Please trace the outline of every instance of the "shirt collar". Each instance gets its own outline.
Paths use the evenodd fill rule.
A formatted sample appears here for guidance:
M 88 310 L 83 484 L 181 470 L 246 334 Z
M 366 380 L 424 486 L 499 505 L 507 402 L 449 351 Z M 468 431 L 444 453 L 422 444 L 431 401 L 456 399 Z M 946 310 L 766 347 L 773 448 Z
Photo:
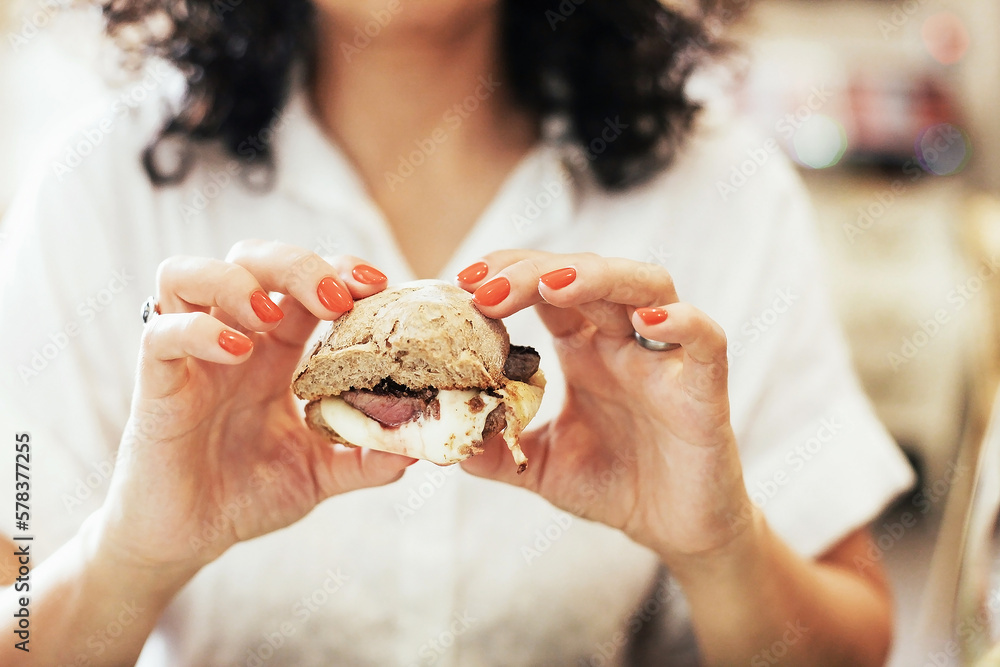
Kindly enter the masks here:
M 471 255 L 477 256 L 501 248 L 537 246 L 543 237 L 557 233 L 571 223 L 575 216 L 580 189 L 570 167 L 568 150 L 556 144 L 541 142 L 534 146 L 511 171 L 492 200 L 486 207 L 444 270 L 448 276 Z M 276 136 L 276 189 L 312 208 L 325 213 L 336 213 L 344 223 L 387 234 L 388 226 L 381 212 L 371 198 L 364 183 L 347 157 L 325 133 L 314 113 L 307 94 L 301 88 L 291 96 L 279 121 Z

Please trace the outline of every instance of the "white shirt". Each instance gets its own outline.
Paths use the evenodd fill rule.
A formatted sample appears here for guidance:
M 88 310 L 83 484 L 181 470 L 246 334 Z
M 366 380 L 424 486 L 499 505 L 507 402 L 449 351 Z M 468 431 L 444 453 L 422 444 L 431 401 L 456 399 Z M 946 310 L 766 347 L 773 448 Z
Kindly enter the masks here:
M 658 558 L 614 529 L 570 517 L 527 491 L 472 477 L 457 469 L 418 463 L 395 485 L 338 496 L 284 530 L 235 546 L 193 580 L 168 608 L 139 664 L 149 665 L 624 665 L 635 636 L 654 646 L 689 643 L 682 596 L 671 586 L 640 611 L 659 578 Z M 816 556 L 871 519 L 914 480 L 910 468 L 875 417 L 855 378 L 823 285 L 810 211 L 802 186 L 785 158 L 770 154 L 738 191 L 723 198 L 718 187 L 764 142 L 738 123 L 706 117 L 673 167 L 645 186 L 611 195 L 566 171 L 564 150 L 543 144 L 519 163 L 440 276 L 446 279 L 496 248 L 518 246 L 561 252 L 591 251 L 665 265 L 682 296 L 723 325 L 730 339 L 732 421 L 742 450 L 747 487 L 777 533 L 805 556 Z M 243 238 L 276 238 L 327 254 L 350 253 L 366 258 L 396 283 L 414 278 L 383 219 L 346 159 L 325 137 L 301 100 L 296 98 L 286 113 L 275 145 L 279 160 L 275 187 L 266 195 L 252 193 L 227 173 L 226 158 L 201 163 L 183 186 L 153 189 L 140 167 L 139 156 L 159 120 L 148 112 L 131 112 L 68 173 L 62 173 L 68 146 L 82 147 L 83 127 L 40 161 L 10 212 L 0 266 L 0 433 L 31 432 L 34 443 L 32 513 L 36 558 L 53 553 L 102 502 L 120 433 L 127 418 L 141 328 L 139 305 L 153 292 L 156 266 L 176 253 L 220 257 Z M 537 425 L 557 414 L 565 394 L 556 355 L 541 322 L 529 310 L 507 320 L 512 341 L 539 348 L 549 384 Z M 0 498 L 12 498 L 13 454 L 2 456 Z M 1 528 L 13 533 L 11 512 L 3 512 Z

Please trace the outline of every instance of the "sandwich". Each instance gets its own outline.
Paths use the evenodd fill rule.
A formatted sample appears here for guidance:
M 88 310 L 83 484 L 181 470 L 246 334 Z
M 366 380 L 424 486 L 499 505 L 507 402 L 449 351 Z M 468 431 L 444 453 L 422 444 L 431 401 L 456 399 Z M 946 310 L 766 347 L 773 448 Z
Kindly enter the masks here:
M 504 323 L 481 314 L 466 291 L 442 281 L 419 281 L 397 286 L 356 302 L 353 309 L 335 321 L 299 366 L 292 382 L 295 395 L 307 401 L 304 414 L 308 425 L 337 443 L 391 452 L 444 465 L 458 463 L 484 451 L 484 444 L 501 433 L 520 474 L 526 469 L 527 459 L 519 445 L 519 436 L 539 409 L 545 385 L 538 353 L 532 348 L 511 345 Z

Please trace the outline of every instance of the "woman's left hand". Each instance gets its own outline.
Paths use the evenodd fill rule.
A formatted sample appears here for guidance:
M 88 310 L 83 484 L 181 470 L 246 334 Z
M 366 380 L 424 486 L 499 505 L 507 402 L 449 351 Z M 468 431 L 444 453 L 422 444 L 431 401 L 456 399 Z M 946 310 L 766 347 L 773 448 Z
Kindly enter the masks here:
M 567 383 L 566 403 L 558 418 L 522 436 L 522 447 L 530 461 L 527 470 L 518 476 L 505 447 L 487 447 L 485 453 L 462 464 L 471 473 L 527 487 L 568 512 L 618 528 L 668 560 L 722 550 L 740 534 L 751 506 L 742 480 L 742 470 L 729 418 L 727 346 L 724 330 L 704 313 L 678 299 L 670 274 L 660 266 L 590 254 L 562 255 L 533 251 L 513 250 L 492 253 L 483 262 L 460 273 L 459 285 L 473 292 L 482 313 L 500 319 L 533 305 L 552 334 Z M 648 339 L 681 344 L 679 349 L 659 353 L 642 348 L 633 337 L 636 331 Z

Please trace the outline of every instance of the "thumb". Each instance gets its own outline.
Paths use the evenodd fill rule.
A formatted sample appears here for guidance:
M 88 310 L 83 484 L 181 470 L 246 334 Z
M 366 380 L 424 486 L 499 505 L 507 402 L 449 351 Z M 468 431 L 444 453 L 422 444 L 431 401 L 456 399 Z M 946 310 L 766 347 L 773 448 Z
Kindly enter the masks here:
M 483 443 L 484 452 L 464 461 L 460 464 L 465 471 L 473 475 L 528 489 L 537 493 L 542 487 L 549 450 L 549 425 L 545 424 L 539 428 L 520 434 L 519 439 L 520 446 L 528 461 L 527 466 L 521 474 L 517 472 L 518 466 L 502 435 L 498 434 Z

